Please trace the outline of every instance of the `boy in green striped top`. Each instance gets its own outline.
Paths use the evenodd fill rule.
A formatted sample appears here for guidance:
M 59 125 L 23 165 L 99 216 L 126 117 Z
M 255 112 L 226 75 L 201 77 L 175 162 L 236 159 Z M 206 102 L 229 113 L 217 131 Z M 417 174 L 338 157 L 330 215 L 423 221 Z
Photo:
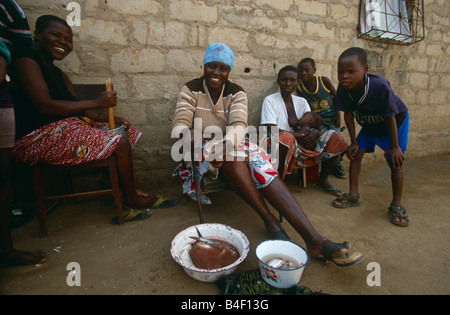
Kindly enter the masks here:
M 296 90 L 297 95 L 306 99 L 310 107 L 311 111 L 319 113 L 322 118 L 321 130 L 336 130 L 340 135 L 340 125 L 341 121 L 339 112 L 334 109 L 334 100 L 336 93 L 336 91 L 330 79 L 324 76 L 315 76 L 316 71 L 315 62 L 312 58 L 303 58 L 298 65 L 298 69 L 299 83 Z M 331 172 L 334 176 L 342 179 L 347 177 L 343 169 L 340 159 L 333 168 Z

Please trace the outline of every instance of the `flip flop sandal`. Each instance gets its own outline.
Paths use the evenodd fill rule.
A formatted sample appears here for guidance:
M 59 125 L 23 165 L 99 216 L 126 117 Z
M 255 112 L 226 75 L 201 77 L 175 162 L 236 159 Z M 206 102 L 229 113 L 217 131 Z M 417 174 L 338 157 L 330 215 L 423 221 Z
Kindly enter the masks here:
M 320 190 L 327 192 L 339 198 L 343 196 L 342 193 L 339 188 L 335 186 L 329 187 L 323 187 L 317 184 L 316 183 L 316 187 Z
M 173 206 L 177 204 L 179 202 L 176 199 L 172 200 L 168 198 L 161 195 L 160 195 L 158 199 L 155 202 L 149 209 L 168 208 Z
M 283 229 L 279 229 L 279 230 L 273 232 L 269 232 L 269 235 L 270 239 L 279 240 L 290 240 L 289 236 L 286 233 Z
M 350 255 L 346 252 L 343 256 L 337 257 L 332 256 L 333 251 L 337 249 L 346 248 L 343 244 L 339 243 L 329 242 L 324 247 L 322 251 L 322 255 L 316 256 L 315 259 L 321 262 L 325 262 L 331 261 L 336 265 L 341 267 L 345 267 L 353 265 L 358 263 L 362 261 L 363 257 L 361 253 L 357 252 Z
M 359 194 L 355 197 L 350 195 L 346 193 L 345 193 L 341 196 L 343 197 L 339 197 L 332 201 L 332 206 L 333 206 L 337 208 L 343 208 L 354 207 L 359 206 L 360 202 L 359 200 L 360 198 L 360 194 Z
M 143 220 L 151 216 L 152 212 L 148 209 L 141 210 L 130 208 L 129 208 L 124 211 L 124 222 L 130 222 L 134 221 Z M 114 217 L 108 222 L 111 224 L 116 225 L 120 224 L 119 219 L 118 217 Z
M 405 227 L 409 225 L 409 220 L 407 215 L 406 214 L 406 209 L 402 206 L 398 206 L 390 205 L 389 209 L 388 207 L 390 220 L 394 225 Z M 400 218 L 400 221 L 395 220 Z M 407 220 L 403 222 L 402 220 Z

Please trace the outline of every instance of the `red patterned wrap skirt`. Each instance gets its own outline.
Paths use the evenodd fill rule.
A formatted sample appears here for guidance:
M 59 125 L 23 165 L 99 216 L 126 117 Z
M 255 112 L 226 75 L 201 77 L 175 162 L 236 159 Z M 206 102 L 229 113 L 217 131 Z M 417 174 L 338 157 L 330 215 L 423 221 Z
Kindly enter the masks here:
M 14 159 L 20 162 L 31 165 L 38 163 L 43 163 L 55 165 L 62 165 L 71 166 L 99 160 L 103 160 L 109 157 L 113 152 L 122 136 L 111 133 L 102 129 L 106 124 L 93 121 L 86 117 L 77 116 L 64 119 L 44 126 L 17 140 L 12 151 L 12 155 Z M 126 136 L 132 148 L 135 145 L 141 134 L 138 130 L 131 126 L 126 129 Z

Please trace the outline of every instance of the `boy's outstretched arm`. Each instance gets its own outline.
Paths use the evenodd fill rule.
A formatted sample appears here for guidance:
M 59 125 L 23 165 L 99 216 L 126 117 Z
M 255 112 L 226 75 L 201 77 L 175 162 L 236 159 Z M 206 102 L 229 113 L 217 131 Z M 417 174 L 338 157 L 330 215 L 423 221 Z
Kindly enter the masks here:
M 395 116 L 392 116 L 385 118 L 386 127 L 387 127 L 390 138 L 390 147 L 384 154 L 385 158 L 389 155 L 391 156 L 393 167 L 402 167 L 405 158 L 401 149 L 398 144 L 397 126 L 395 118 Z
M 356 138 L 355 123 L 353 114 L 350 112 L 344 112 L 344 118 L 349 134 L 351 142 L 351 143 L 346 153 L 347 156 L 349 160 L 352 160 L 353 158 L 357 153 L 359 148 Z

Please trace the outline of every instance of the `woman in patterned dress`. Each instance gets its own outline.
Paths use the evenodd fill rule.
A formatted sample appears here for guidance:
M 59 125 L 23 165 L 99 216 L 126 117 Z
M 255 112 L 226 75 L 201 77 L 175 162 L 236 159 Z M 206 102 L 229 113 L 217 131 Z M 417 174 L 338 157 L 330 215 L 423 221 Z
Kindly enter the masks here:
M 73 35 L 70 26 L 62 19 L 47 14 L 36 20 L 35 42 L 33 47 L 18 50 L 12 63 L 12 94 L 16 109 L 17 141 L 12 152 L 14 159 L 30 165 L 38 163 L 65 165 L 75 165 L 105 159 L 112 154 L 116 155 L 119 178 L 127 206 L 138 209 L 151 207 L 160 196 L 146 194 L 135 188 L 131 152 L 132 148 L 140 136 L 140 132 L 133 128 L 125 118 L 115 117 L 115 124 L 124 125 L 127 137 L 112 134 L 100 129 L 108 120 L 107 114 L 97 110 L 116 105 L 117 96 L 115 91 L 105 91 L 96 99 L 79 101 L 76 96 L 72 84 L 66 74 L 53 64 L 54 60 L 63 60 L 73 49 Z

